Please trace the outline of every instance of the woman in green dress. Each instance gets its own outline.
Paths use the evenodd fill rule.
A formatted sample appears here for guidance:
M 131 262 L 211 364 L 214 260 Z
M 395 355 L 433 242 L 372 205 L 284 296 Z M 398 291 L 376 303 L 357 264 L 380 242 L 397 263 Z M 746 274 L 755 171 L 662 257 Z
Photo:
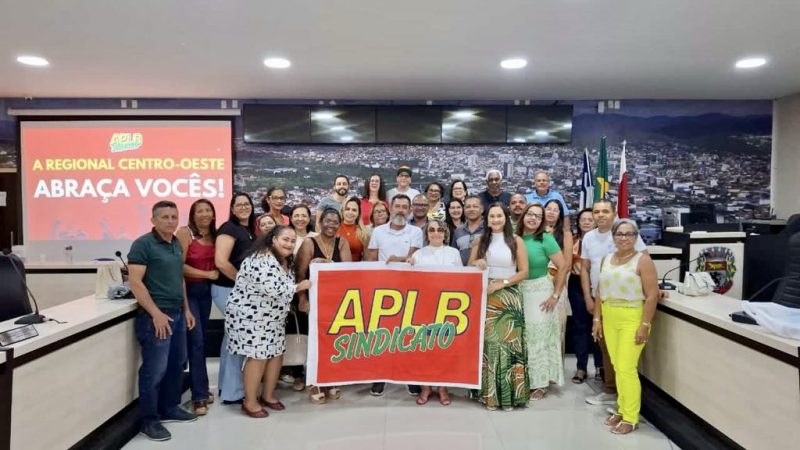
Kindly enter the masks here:
M 472 247 L 469 264 L 488 271 L 487 297 L 482 372 L 482 384 L 478 399 L 489 410 L 495 410 L 499 407 L 505 410 L 526 406 L 530 398 L 525 337 L 525 322 L 520 292 L 517 284 L 528 277 L 528 259 L 525 246 L 521 238 L 512 234 L 508 210 L 500 202 L 489 206 L 484 217 L 485 228 L 480 238 L 476 240 Z
M 527 249 L 529 272 L 527 279 L 520 283 L 524 307 L 526 337 L 531 396 L 532 400 L 541 400 L 545 395 L 550 384 L 563 385 L 564 375 L 560 319 L 556 309 L 564 287 L 568 268 L 558 243 L 552 235 L 544 230 L 547 226 L 543 218 L 546 210 L 538 203 L 531 203 L 524 209 L 516 229 Z M 548 266 L 552 262 L 558 269 L 555 279 L 555 285 L 548 275 Z

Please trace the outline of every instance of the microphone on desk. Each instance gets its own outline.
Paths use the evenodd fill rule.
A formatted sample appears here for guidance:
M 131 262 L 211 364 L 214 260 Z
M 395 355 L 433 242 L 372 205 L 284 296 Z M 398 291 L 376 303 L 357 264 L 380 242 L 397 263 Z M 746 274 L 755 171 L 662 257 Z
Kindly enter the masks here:
M 39 313 L 39 307 L 34 295 L 31 291 L 26 282 L 25 278 L 17 266 L 13 255 L 10 259 L 11 265 L 21 281 L 26 291 L 32 300 L 35 308 L 34 313 L 22 317 L 13 322 L 16 324 L 28 325 L 29 324 L 38 324 L 43 323 L 49 319 Z
M 662 280 L 659 284 L 659 290 L 674 290 L 678 287 L 676 285 L 670 282 L 666 281 L 667 275 L 674 271 L 682 268 L 687 267 L 693 262 L 698 261 L 699 257 L 691 260 L 685 263 L 681 263 L 681 264 L 667 271 L 662 278 Z
M 115 255 L 121 262 L 123 266 L 123 272 L 122 274 L 126 277 L 129 273 L 128 267 L 125 261 L 123 260 L 121 251 L 117 250 L 115 253 Z

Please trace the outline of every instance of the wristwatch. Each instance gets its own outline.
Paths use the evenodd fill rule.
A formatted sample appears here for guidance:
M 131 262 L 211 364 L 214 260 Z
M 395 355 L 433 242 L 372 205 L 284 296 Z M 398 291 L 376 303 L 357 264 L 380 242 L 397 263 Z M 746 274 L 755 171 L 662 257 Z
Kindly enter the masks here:
M 508 286 L 509 284 L 509 280 L 507 279 L 503 279 L 502 281 L 504 286 Z

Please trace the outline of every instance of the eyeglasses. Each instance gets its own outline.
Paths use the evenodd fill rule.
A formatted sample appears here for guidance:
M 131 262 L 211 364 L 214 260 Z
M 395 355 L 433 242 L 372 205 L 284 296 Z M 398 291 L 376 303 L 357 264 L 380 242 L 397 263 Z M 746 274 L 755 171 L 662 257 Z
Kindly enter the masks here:
M 243 209 L 251 208 L 251 205 L 248 203 L 242 203 L 240 204 L 234 204 L 234 208 Z
M 430 205 L 427 203 L 415 203 L 411 205 L 415 207 L 427 207 Z
M 443 233 L 446 231 L 442 228 L 429 228 L 428 231 L 430 233 Z
M 631 238 L 635 237 L 639 234 L 635 232 L 618 232 L 614 234 L 614 237 L 623 238 Z
M 441 190 L 437 189 L 430 189 L 429 188 L 428 193 L 441 193 Z
M 530 212 L 529 212 L 525 214 L 525 217 L 533 218 L 538 219 L 542 219 L 543 215 L 541 214 Z
M 270 199 L 276 201 L 285 201 L 286 199 L 286 197 L 284 196 L 271 196 Z

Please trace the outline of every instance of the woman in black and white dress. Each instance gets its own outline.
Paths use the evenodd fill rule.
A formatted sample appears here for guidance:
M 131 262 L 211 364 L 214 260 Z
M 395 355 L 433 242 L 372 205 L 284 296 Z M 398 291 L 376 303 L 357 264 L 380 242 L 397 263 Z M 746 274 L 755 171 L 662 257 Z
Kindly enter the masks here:
M 295 284 L 293 256 L 296 234 L 291 227 L 279 225 L 256 241 L 253 245 L 251 254 L 244 260 L 236 277 L 234 288 L 228 297 L 225 315 L 225 328 L 228 335 L 228 350 L 233 354 L 246 357 L 243 372 L 245 396 L 242 406 L 242 412 L 251 417 L 261 418 L 269 416 L 263 406 L 282 411 L 286 407 L 274 394 L 282 363 L 282 357 L 285 350 L 285 322 L 294 293 L 309 289 L 310 282 L 305 280 Z M 258 387 L 263 383 L 262 394 L 258 396 Z

